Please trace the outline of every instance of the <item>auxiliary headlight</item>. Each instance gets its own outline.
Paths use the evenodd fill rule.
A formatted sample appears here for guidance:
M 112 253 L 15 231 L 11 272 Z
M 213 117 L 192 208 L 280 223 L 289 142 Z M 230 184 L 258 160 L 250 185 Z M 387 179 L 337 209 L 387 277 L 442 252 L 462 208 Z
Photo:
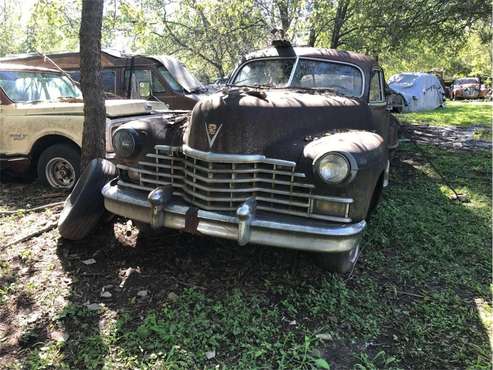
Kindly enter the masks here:
M 113 147 L 116 155 L 123 158 L 129 158 L 137 154 L 140 149 L 141 143 L 141 138 L 139 133 L 136 130 L 128 128 L 130 129 L 118 129 L 114 134 L 112 139 Z
M 342 182 L 347 179 L 351 171 L 351 167 L 348 159 L 344 155 L 334 152 L 332 153 L 328 153 L 323 156 L 318 160 L 316 161 L 315 165 L 319 175 L 326 182 L 330 184 L 337 184 Z

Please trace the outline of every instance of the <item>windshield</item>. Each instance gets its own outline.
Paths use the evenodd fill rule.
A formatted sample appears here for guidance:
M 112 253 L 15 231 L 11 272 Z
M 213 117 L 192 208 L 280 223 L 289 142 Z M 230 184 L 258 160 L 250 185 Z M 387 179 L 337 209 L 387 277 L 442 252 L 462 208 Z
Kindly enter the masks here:
M 255 60 L 244 65 L 236 75 L 232 85 L 241 86 L 266 86 L 276 88 L 295 88 L 327 90 L 333 90 L 340 94 L 350 96 L 361 96 L 363 88 L 363 78 L 362 74 L 356 67 L 346 64 L 307 59 L 300 58 L 296 64 L 296 58 L 287 58 L 283 59 L 271 59 Z
M 465 79 L 460 79 L 455 81 L 454 84 L 460 85 L 461 84 L 475 84 L 479 83 L 478 79 L 470 78 L 463 78 Z
M 0 71 L 0 86 L 11 100 L 17 103 L 25 103 L 47 101 L 56 101 L 61 98 L 82 98 L 81 92 L 67 77 L 57 73 L 49 72 L 35 72 L 13 71 Z
M 176 80 L 167 69 L 162 66 L 158 68 L 158 70 L 161 75 L 166 81 L 171 89 L 176 92 L 182 92 L 183 88 Z
M 418 75 L 412 74 L 398 74 L 400 75 L 395 75 L 390 78 L 388 83 L 391 84 L 397 84 L 402 85 L 405 87 L 409 87 L 413 85 L 418 77 Z

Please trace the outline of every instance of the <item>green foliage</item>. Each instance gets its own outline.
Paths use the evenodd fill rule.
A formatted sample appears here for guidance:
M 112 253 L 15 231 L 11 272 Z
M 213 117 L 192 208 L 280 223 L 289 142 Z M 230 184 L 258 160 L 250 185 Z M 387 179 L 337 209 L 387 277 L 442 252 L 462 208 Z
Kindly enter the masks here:
M 80 24 L 81 0 L 76 1 L 64 0 L 38 0 L 35 4 L 28 22 L 26 32 L 26 38 L 23 45 L 24 52 L 45 52 L 65 50 L 72 50 L 78 48 L 78 35 Z
M 486 125 L 490 125 L 492 117 L 492 103 L 484 103 L 451 101 L 447 101 L 445 110 L 440 108 L 431 111 L 412 113 L 406 113 L 395 115 L 402 121 L 413 124 L 427 124 L 437 126 L 449 126 L 453 125 L 462 126 L 476 125 L 481 124 Z
M 287 38 L 299 45 L 313 44 L 318 47 L 335 47 L 378 56 L 388 75 L 404 71 L 426 71 L 434 68 L 443 69 L 448 77 L 471 75 L 489 76 L 492 66 L 490 17 L 492 4 L 484 0 L 465 2 L 458 0 L 445 2 L 438 0 L 413 1 L 387 0 L 368 1 L 344 0 L 323 1 L 319 0 L 199 0 L 106 0 L 103 20 L 102 45 L 137 53 L 176 55 L 204 82 L 229 74 L 242 55 L 256 49 L 268 46 L 272 37 L 269 32 L 274 28 L 284 30 Z M 27 7 L 19 8 L 14 0 L 4 0 L 0 5 L 0 17 L 3 21 L 0 37 L 0 56 L 10 53 L 42 51 L 77 50 L 81 0 L 35 0 L 29 18 L 21 14 Z

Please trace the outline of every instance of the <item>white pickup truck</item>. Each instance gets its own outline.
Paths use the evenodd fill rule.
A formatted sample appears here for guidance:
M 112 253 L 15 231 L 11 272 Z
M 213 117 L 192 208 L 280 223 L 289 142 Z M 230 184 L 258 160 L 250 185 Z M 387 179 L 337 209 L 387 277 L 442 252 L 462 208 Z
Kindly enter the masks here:
M 42 182 L 54 188 L 72 188 L 80 174 L 80 152 L 84 119 L 82 97 L 80 90 L 69 78 L 60 71 L 43 68 L 0 63 L 0 169 L 22 173 L 30 171 L 37 174 Z M 106 145 L 107 157 L 112 157 L 111 134 L 121 124 L 139 117 L 152 114 L 152 108 L 148 102 L 141 100 L 118 100 L 106 100 Z

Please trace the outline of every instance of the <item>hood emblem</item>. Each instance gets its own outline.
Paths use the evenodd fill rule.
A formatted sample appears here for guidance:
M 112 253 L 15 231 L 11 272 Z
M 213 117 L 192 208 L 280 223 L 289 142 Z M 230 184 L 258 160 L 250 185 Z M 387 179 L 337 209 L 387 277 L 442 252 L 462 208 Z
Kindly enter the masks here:
M 222 123 L 221 125 L 219 125 L 212 123 L 206 123 L 205 126 L 208 140 L 209 146 L 211 148 L 219 132 L 222 127 Z

